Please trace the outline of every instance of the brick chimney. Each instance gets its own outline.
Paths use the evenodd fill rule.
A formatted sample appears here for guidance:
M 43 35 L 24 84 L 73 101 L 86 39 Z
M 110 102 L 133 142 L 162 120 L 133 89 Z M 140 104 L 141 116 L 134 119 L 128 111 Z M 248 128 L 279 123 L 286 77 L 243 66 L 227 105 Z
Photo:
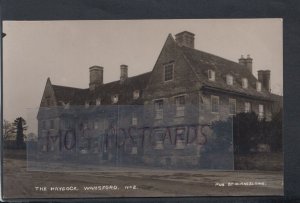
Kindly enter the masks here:
M 263 88 L 267 90 L 269 92 L 271 91 L 270 84 L 270 75 L 271 71 L 269 70 L 259 70 L 258 73 L 258 81 L 261 82 Z
M 242 54 L 241 57 L 239 60 L 239 64 L 246 67 L 252 74 L 252 63 L 253 59 L 251 58 L 249 54 L 248 53 L 247 58 L 244 58 L 244 57 Z
M 182 31 L 184 32 L 181 32 L 175 35 L 175 40 L 179 46 L 183 46 L 191 48 L 194 48 L 194 36 L 196 36 L 192 33 L 187 31 Z
M 123 64 L 124 65 L 120 65 L 120 82 L 121 84 L 125 82 L 125 81 L 128 77 L 128 66 Z
M 89 88 L 91 91 L 94 90 L 95 90 L 95 88 L 103 84 L 103 67 L 99 66 L 93 66 L 89 68 L 90 75 L 90 79 Z

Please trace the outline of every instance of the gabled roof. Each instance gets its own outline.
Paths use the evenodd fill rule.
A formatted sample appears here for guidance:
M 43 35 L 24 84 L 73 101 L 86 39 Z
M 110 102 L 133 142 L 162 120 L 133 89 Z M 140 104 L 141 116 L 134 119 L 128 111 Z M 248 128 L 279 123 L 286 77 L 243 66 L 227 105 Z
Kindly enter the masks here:
M 174 47 L 182 52 L 190 67 L 195 73 L 202 84 L 202 88 L 205 89 L 217 91 L 223 91 L 246 96 L 268 100 L 272 99 L 269 92 L 262 88 L 261 92 L 256 91 L 256 82 L 258 81 L 250 71 L 245 67 L 237 63 L 215 55 L 191 48 L 183 46 L 179 46 L 170 34 L 167 39 L 172 39 L 176 46 Z M 111 97 L 114 95 L 118 95 L 118 104 L 143 104 L 142 97 L 136 100 L 133 99 L 133 90 L 141 90 L 140 94 L 142 95 L 143 91 L 146 87 L 150 77 L 151 72 L 127 78 L 125 82 L 121 85 L 120 80 L 104 84 L 97 87 L 93 92 L 88 89 L 83 89 L 54 85 L 52 85 L 57 99 L 58 105 L 62 105 L 62 102 L 71 104 L 72 105 L 83 105 L 88 101 L 91 105 L 95 105 L 97 99 L 101 98 L 101 104 L 105 104 L 112 105 Z M 216 78 L 215 81 L 209 81 L 207 75 L 208 70 L 214 70 L 216 74 Z M 229 74 L 233 76 L 235 81 L 233 85 L 227 85 L 226 80 L 226 75 Z M 242 88 L 242 78 L 248 78 L 248 88 Z
M 256 89 L 256 82 L 258 81 L 250 71 L 246 67 L 241 65 L 237 63 L 215 55 L 198 50 L 187 47 L 181 46 L 183 47 L 177 46 L 183 53 L 191 67 L 195 72 L 202 83 L 204 88 L 208 88 L 217 90 L 228 91 L 233 93 L 242 94 L 246 96 L 251 96 L 264 99 L 269 99 L 270 93 L 264 89 L 259 93 Z M 214 70 L 216 75 L 215 81 L 208 81 L 208 70 Z M 226 82 L 226 76 L 228 73 L 234 77 L 234 84 L 229 86 Z M 242 78 L 248 78 L 248 88 L 242 88 Z

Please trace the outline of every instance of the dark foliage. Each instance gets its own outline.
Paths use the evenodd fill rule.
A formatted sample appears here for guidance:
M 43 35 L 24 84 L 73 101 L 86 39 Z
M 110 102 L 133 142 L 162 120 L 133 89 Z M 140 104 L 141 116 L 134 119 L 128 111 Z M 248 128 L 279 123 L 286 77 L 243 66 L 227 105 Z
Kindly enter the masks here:
M 282 115 L 281 111 L 273 115 L 272 121 L 267 121 L 264 119 L 259 119 L 257 115 L 253 112 L 249 113 L 240 113 L 235 116 L 233 120 L 233 130 L 234 146 L 234 150 L 235 154 L 244 154 L 257 151 L 257 146 L 260 144 L 264 144 L 270 146 L 271 152 L 277 152 L 282 151 Z
M 275 152 L 282 152 L 283 146 L 283 136 L 282 115 L 282 111 L 281 109 L 278 113 L 273 115 L 272 120 L 270 128 L 269 126 L 271 133 L 272 137 L 271 138 L 269 141 L 270 142 L 271 150 Z
M 16 118 L 13 124 L 13 125 L 16 130 L 16 148 L 23 148 L 25 147 L 24 136 L 25 138 L 24 131 L 28 130 L 27 129 L 26 122 L 22 117 L 17 117 L 19 118 Z
M 258 143 L 260 143 L 263 138 L 261 137 L 263 136 L 260 132 L 260 122 L 261 122 L 258 118 L 257 114 L 253 112 L 249 113 L 240 113 L 236 115 L 233 119 L 233 130 L 234 146 L 234 150 L 235 154 L 241 154 L 248 153 L 252 150 L 256 150 L 255 149 Z
M 224 154 L 232 152 L 230 150 L 233 148 L 235 154 L 247 154 L 258 151 L 258 145 L 263 144 L 270 147 L 271 152 L 282 152 L 282 113 L 281 111 L 275 114 L 274 114 L 271 121 L 267 121 L 264 119 L 259 119 L 258 115 L 253 112 L 249 113 L 240 113 L 233 117 L 229 118 L 225 121 L 215 121 L 212 125 L 212 129 L 213 131 L 212 136 L 208 137 L 207 143 L 203 148 L 203 154 L 222 153 Z

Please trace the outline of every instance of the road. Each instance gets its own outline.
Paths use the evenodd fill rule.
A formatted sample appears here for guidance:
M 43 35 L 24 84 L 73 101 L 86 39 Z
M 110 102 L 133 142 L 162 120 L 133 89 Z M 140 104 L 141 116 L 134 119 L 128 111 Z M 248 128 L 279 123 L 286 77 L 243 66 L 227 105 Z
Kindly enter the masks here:
M 88 172 L 65 172 L 27 171 L 27 160 L 6 158 L 4 161 L 4 197 L 9 198 L 44 198 L 99 197 L 155 197 L 162 196 L 166 197 L 183 196 L 240 196 L 263 195 L 283 195 L 283 177 L 282 172 L 260 171 L 206 171 L 200 170 L 188 171 L 168 170 L 144 168 L 120 168 L 117 170 L 107 167 L 99 167 L 99 170 L 92 170 Z

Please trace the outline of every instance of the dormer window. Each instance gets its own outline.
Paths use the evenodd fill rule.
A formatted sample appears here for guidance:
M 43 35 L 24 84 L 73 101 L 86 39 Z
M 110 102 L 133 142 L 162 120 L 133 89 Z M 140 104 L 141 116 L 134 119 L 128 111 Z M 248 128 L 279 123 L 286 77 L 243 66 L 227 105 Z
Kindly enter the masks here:
M 231 75 L 226 75 L 226 83 L 229 85 L 233 85 L 233 76 Z
M 215 81 L 215 71 L 211 70 L 208 70 L 208 79 L 211 81 Z
M 97 99 L 96 100 L 96 106 L 102 105 L 101 104 L 101 99 L 99 98 Z
M 261 82 L 256 82 L 256 89 L 257 91 L 261 91 Z
M 133 93 L 133 99 L 138 99 L 140 95 L 140 91 L 139 90 L 135 90 Z
M 244 89 L 248 88 L 248 79 L 246 78 L 242 78 L 242 86 Z
M 112 98 L 112 103 L 114 104 L 118 102 L 118 95 L 116 94 L 117 95 L 113 95 Z
M 174 64 L 172 63 L 170 64 L 168 64 L 164 65 L 164 81 L 168 81 L 173 80 L 174 74 Z

